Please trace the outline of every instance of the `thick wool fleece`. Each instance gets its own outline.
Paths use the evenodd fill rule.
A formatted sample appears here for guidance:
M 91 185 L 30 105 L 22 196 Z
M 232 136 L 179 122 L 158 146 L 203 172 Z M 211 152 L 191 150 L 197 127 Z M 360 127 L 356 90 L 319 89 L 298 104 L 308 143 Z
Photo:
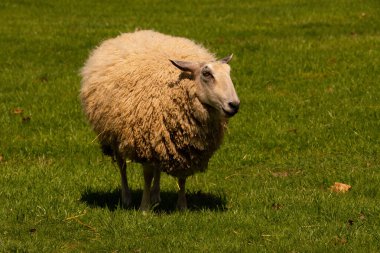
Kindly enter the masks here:
M 204 171 L 210 158 L 221 143 L 227 121 L 217 111 L 205 105 L 201 104 L 196 95 L 196 85 L 190 74 L 183 73 L 170 63 L 169 59 L 188 61 L 207 62 L 215 60 L 214 56 L 201 46 L 196 44 L 190 40 L 161 34 L 153 31 L 136 31 L 138 32 L 124 34 L 104 42 L 94 50 L 82 70 L 82 86 L 80 95 L 85 113 L 96 132 L 101 145 L 112 149 L 113 154 L 117 153 L 136 162 L 149 163 L 176 177 L 186 177 L 198 171 Z

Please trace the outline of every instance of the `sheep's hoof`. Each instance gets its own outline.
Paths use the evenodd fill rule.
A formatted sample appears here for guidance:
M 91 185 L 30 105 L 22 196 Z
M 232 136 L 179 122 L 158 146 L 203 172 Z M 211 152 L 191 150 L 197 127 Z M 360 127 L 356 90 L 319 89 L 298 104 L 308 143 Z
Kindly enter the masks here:
M 145 201 L 143 200 L 140 205 L 139 210 L 140 211 L 145 212 L 149 212 L 151 209 L 151 205 L 150 201 Z M 150 200 L 150 198 L 147 199 Z
M 148 216 L 154 214 L 150 211 L 141 211 L 141 214 L 144 216 Z
M 132 202 L 131 194 L 129 193 L 128 193 L 125 195 L 122 194 L 122 199 L 121 203 L 123 208 L 127 208 L 131 206 Z
M 131 206 L 132 202 L 131 200 L 126 200 L 128 201 L 122 201 L 122 202 L 121 205 L 122 203 L 122 208 L 127 208 Z
M 187 211 L 187 207 L 178 207 L 177 205 L 177 211 L 182 212 L 183 212 Z
M 161 202 L 160 193 L 152 192 L 151 193 L 151 203 L 154 204 L 152 205 L 157 204 Z
M 177 210 L 183 212 L 181 211 L 186 211 L 187 209 L 187 203 L 186 202 L 184 203 L 177 203 L 177 207 L 176 205 Z

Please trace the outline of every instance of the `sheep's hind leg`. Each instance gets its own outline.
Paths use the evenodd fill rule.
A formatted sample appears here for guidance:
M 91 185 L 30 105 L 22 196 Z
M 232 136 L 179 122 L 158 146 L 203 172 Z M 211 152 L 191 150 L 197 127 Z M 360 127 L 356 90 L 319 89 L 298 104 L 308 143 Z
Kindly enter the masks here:
M 161 173 L 159 169 L 157 168 L 154 169 L 153 186 L 151 190 L 151 202 L 152 204 L 156 204 L 160 202 L 161 202 L 160 193 L 160 173 Z
M 183 211 L 187 209 L 187 202 L 186 198 L 185 189 L 186 178 L 178 178 L 178 182 L 179 188 L 178 195 L 177 208 L 178 210 Z
M 139 209 L 142 211 L 149 211 L 151 207 L 151 193 L 150 195 L 152 181 L 154 176 L 154 169 L 152 166 L 145 164 L 143 166 L 144 181 L 144 185 L 143 194 L 141 202 L 140 207 Z
M 116 160 L 120 171 L 121 179 L 121 193 L 122 205 L 124 208 L 130 206 L 131 202 L 132 204 L 131 192 L 128 186 L 127 176 L 126 169 L 126 160 L 119 155 L 116 155 Z

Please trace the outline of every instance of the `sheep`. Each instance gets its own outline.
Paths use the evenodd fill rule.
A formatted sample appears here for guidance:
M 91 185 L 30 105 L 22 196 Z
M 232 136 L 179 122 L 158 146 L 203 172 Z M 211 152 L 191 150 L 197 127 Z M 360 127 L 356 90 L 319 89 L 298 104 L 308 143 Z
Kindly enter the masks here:
M 129 206 L 131 202 L 131 194 L 128 184 L 126 170 L 126 160 L 141 163 L 143 168 L 144 184 L 140 210 L 146 211 L 150 209 L 152 204 L 160 201 L 160 173 L 164 172 L 177 178 L 179 186 L 177 208 L 184 211 L 187 207 L 185 188 L 186 178 L 194 173 L 205 171 L 211 157 L 221 144 L 228 120 L 238 112 L 240 102 L 230 77 L 230 68 L 228 64 L 233 55 L 218 60 L 202 46 L 188 39 L 166 35 L 150 30 L 141 30 L 130 33 L 126 33 L 105 41 L 92 52 L 81 71 L 82 80 L 80 96 L 84 112 L 97 135 L 104 154 L 111 156 L 119 167 L 121 178 L 121 200 L 123 206 Z

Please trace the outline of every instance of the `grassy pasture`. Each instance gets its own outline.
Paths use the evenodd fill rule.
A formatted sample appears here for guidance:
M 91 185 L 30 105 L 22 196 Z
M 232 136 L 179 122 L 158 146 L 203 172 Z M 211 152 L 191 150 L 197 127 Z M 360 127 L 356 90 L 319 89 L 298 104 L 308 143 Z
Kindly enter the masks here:
M 375 0 L 331 0 L 212 1 L 85 1 L 1 0 L 0 5 L 0 251 L 7 252 L 295 252 L 380 252 L 380 239 L 380 4 Z M 150 214 L 144 215 L 133 208 L 126 210 L 119 207 L 119 171 L 107 157 L 102 156 L 94 135 L 84 118 L 78 97 L 80 85 L 79 71 L 90 51 L 103 40 L 137 28 L 152 29 L 165 33 L 192 38 L 206 46 L 221 57 L 233 52 L 232 77 L 242 103 L 240 112 L 231 120 L 224 144 L 210 162 L 208 172 L 190 177 L 187 188 L 190 210 L 184 213 L 175 212 L 176 182 L 167 175 L 162 178 L 162 203 Z M 133 193 L 135 207 L 139 205 L 142 185 L 142 173 L 138 164 L 128 163 L 128 174 Z M 352 189 L 346 194 L 333 193 L 328 189 L 335 181 L 351 185 Z

